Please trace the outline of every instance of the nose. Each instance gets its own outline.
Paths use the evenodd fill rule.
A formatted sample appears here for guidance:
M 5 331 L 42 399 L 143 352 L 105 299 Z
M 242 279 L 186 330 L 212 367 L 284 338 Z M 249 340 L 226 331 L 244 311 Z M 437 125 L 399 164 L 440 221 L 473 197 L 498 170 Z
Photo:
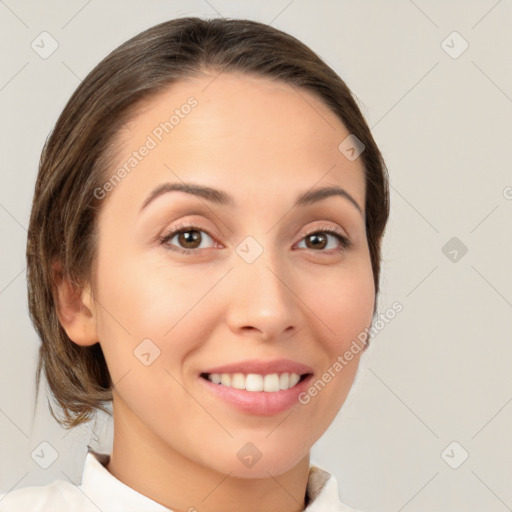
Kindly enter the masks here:
M 227 321 L 229 328 L 238 335 L 249 333 L 256 334 L 265 341 L 272 341 L 284 336 L 289 336 L 300 328 L 299 322 L 301 317 L 298 297 L 295 294 L 290 275 L 280 267 L 272 263 L 262 256 L 252 263 L 239 261 L 231 273 L 230 288 L 230 295 L 228 304 Z

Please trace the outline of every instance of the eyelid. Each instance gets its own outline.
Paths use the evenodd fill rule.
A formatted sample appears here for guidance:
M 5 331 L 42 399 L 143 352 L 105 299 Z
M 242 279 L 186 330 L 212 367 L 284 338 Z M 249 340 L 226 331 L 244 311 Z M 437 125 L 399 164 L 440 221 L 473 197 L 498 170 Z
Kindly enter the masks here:
M 316 226 L 301 231 L 298 236 L 303 237 L 314 233 L 327 231 L 328 232 L 334 232 L 348 239 L 348 236 L 345 231 L 340 228 L 340 227 L 327 224 L 323 224 L 325 225 Z

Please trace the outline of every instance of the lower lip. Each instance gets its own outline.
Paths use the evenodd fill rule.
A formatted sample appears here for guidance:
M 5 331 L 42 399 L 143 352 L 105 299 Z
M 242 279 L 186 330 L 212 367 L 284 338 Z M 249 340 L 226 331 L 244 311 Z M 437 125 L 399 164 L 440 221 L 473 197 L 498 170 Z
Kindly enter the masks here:
M 307 389 L 311 380 L 314 375 L 309 375 L 304 379 L 291 388 L 274 392 L 253 392 L 230 387 L 214 383 L 202 377 L 198 377 L 211 391 L 224 400 L 243 412 L 256 415 L 265 416 L 272 416 L 288 409 L 298 402 L 298 396 Z

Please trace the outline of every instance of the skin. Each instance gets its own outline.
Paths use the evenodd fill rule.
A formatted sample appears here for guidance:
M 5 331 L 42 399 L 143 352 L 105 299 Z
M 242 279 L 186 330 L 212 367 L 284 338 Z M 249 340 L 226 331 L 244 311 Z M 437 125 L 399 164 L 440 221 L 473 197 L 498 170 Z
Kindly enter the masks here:
M 215 512 L 246 511 L 303 511 L 311 448 L 335 418 L 353 383 L 361 352 L 306 405 L 297 404 L 283 413 L 264 417 L 241 412 L 206 389 L 197 374 L 206 368 L 242 360 L 287 358 L 308 364 L 318 379 L 371 323 L 375 293 L 364 219 L 365 187 L 362 159 L 349 161 L 337 148 L 349 133 L 341 122 L 314 94 L 263 78 L 225 72 L 212 81 L 213 73 L 175 84 L 148 102 L 118 139 L 117 163 L 120 167 L 158 125 L 193 95 L 199 104 L 104 198 L 98 220 L 99 236 L 94 282 L 78 292 L 64 282 L 60 287 L 59 318 L 72 341 L 85 346 L 100 342 L 113 380 L 114 442 L 108 471 L 130 487 L 175 511 L 199 510 Z M 197 182 L 232 194 L 238 206 L 218 205 L 182 192 L 165 193 L 139 211 L 150 192 L 163 182 Z M 191 220 L 201 228 L 195 254 L 181 254 L 168 249 L 156 240 L 180 222 Z M 326 185 L 337 185 L 345 189 L 361 207 L 363 215 L 345 197 L 333 196 L 313 205 L 291 208 L 299 193 Z M 336 238 L 327 233 L 327 246 L 317 248 L 306 235 L 326 226 L 340 228 L 353 245 L 342 250 Z M 261 245 L 263 253 L 249 265 L 234 250 L 249 235 Z M 161 354 L 147 367 L 133 353 L 143 339 L 151 339 Z M 263 457 L 252 467 L 245 467 L 236 454 L 248 441 L 256 445 Z M 175 236 L 166 246 L 186 247 L 183 237 Z

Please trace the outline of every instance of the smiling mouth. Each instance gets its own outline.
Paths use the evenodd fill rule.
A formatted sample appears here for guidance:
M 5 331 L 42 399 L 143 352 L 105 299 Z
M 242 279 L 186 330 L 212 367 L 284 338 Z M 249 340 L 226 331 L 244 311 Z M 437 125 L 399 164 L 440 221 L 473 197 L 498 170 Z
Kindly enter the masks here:
M 309 373 L 301 374 L 285 372 L 264 375 L 255 373 L 244 374 L 242 373 L 201 373 L 200 377 L 213 383 L 218 385 L 250 392 L 262 392 L 273 393 L 290 389 L 294 387 L 313 374 Z

